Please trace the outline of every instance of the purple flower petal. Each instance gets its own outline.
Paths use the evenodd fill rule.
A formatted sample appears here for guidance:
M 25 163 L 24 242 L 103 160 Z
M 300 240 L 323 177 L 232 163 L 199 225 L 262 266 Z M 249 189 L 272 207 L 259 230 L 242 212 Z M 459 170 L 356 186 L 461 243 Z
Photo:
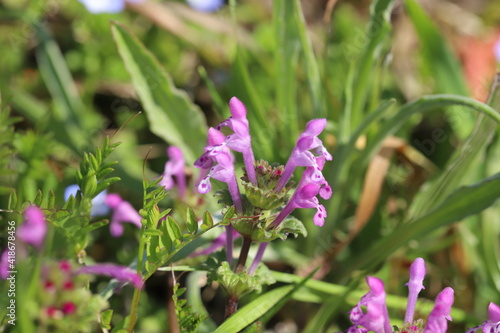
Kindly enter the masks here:
M 112 208 L 114 212 L 113 212 L 110 223 L 110 232 L 113 237 L 120 237 L 123 233 L 124 230 L 123 223 L 131 223 L 135 225 L 139 230 L 142 226 L 141 221 L 142 218 L 135 209 L 130 203 L 124 200 L 117 194 L 108 194 L 105 199 L 107 204 Z
M 170 146 L 167 150 L 167 154 L 169 157 L 169 161 L 166 162 L 163 174 L 162 175 L 162 179 L 159 184 L 165 187 L 166 191 L 172 189 L 177 182 L 179 197 L 183 200 L 186 190 L 186 176 L 184 171 L 185 165 L 185 161 L 182 152 L 178 147 L 174 146 Z
M 47 226 L 43 212 L 38 207 L 34 206 L 29 206 L 24 212 L 24 221 L 19 227 L 17 231 L 17 235 L 20 240 L 25 243 L 33 246 L 40 249 L 44 241 L 47 230 Z
M 121 266 L 113 264 L 94 264 L 96 265 L 85 266 L 81 267 L 76 270 L 76 274 L 80 274 L 103 275 L 108 276 L 116 279 L 122 282 L 126 282 L 131 283 L 137 288 L 142 288 L 143 281 L 140 275 L 134 270 L 130 268 L 125 266 Z
M 332 156 L 327 152 L 321 141 L 317 136 L 322 132 L 326 125 L 326 119 L 312 119 L 306 126 L 305 130 L 299 137 L 287 163 L 282 176 L 276 186 L 275 191 L 279 192 L 284 188 L 289 180 L 292 176 L 294 171 L 298 166 L 309 167 L 314 167 L 319 170 L 321 170 L 323 166 L 318 165 L 324 163 L 324 159 L 328 160 L 332 160 Z M 317 156 L 323 158 L 320 161 L 311 151 L 311 150 L 315 152 Z
M 350 318 L 354 325 L 351 328 L 349 332 L 356 332 L 357 326 L 359 325 L 364 327 L 368 331 L 372 331 L 376 333 L 388 333 L 392 332 L 388 315 L 387 307 L 385 302 L 386 296 L 383 281 L 377 278 L 368 276 L 366 280 L 370 288 L 370 291 L 362 297 L 360 301 L 350 312 Z M 362 307 L 366 307 L 366 313 L 362 312 Z
M 9 275 L 8 272 L 10 269 L 9 270 L 8 253 L 8 249 L 5 249 L 2 253 L 0 257 L 0 279 L 5 280 L 6 280 Z
M 451 318 L 450 314 L 452 305 L 454 300 L 454 292 L 452 288 L 446 287 L 436 298 L 435 305 L 428 317 L 427 323 L 424 329 L 423 333 L 446 333 L 448 326 L 448 322 Z

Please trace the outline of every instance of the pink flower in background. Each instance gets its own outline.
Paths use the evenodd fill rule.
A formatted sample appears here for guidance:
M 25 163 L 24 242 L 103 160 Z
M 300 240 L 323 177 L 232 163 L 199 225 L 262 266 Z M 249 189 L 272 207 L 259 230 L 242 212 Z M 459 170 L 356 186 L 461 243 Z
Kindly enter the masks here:
M 185 165 L 185 161 L 182 152 L 178 147 L 174 146 L 170 146 L 167 150 L 167 154 L 169 158 L 165 165 L 164 172 L 162 175 L 162 179 L 159 184 L 167 190 L 171 190 L 177 184 L 178 193 L 180 198 L 183 199 L 185 195 L 186 189 L 186 176 L 184 171 Z
M 80 274 L 103 275 L 108 276 L 116 279 L 122 282 L 126 282 L 131 283 L 137 288 L 141 288 L 143 284 L 143 281 L 140 275 L 134 270 L 128 267 L 112 264 L 96 264 L 94 265 L 84 266 L 76 269 L 76 274 Z
M 5 249 L 2 253 L 0 257 L 0 279 L 5 280 L 6 280 L 9 275 L 8 272 L 10 269 L 9 270 L 8 253 L 8 249 Z
M 386 296 L 383 283 L 380 279 L 373 277 L 367 277 L 367 283 L 370 287 L 370 291 L 362 297 L 360 301 L 350 312 L 350 318 L 353 324 L 347 331 L 349 333 L 358 333 L 372 331 L 376 333 L 393 333 L 388 314 L 386 303 Z M 398 331 L 405 332 L 420 332 L 417 322 L 413 318 L 418 294 L 424 288 L 422 283 L 426 273 L 424 260 L 421 258 L 417 258 L 410 267 L 410 279 L 407 285 L 409 289 L 408 303 L 405 317 L 404 326 Z M 454 299 L 454 292 L 452 288 L 447 287 L 437 295 L 434 307 L 428 317 L 427 323 L 423 329 L 422 333 L 446 333 L 448 325 L 448 321 L 452 319 L 450 315 L 451 309 Z
M 484 333 L 500 333 L 500 306 L 490 301 L 488 308 L 489 319 L 485 321 L 480 325 L 476 327 L 467 330 L 466 333 L 475 333 L 480 330 Z
M 135 3 L 141 2 L 145 0 L 77 0 L 85 6 L 88 11 L 94 14 L 105 13 L 117 13 L 122 11 L 125 7 L 126 2 Z
M 141 217 L 138 213 L 133 207 L 130 203 L 124 200 L 117 194 L 108 194 L 105 199 L 106 203 L 113 211 L 110 223 L 110 232 L 113 237 L 118 237 L 122 235 L 124 231 L 123 223 L 131 223 L 140 229 L 142 225 L 141 222 Z
M 38 249 L 40 249 L 43 244 L 47 230 L 47 227 L 44 215 L 41 209 L 35 206 L 29 206 L 24 212 L 24 221 L 19 227 L 17 231 L 17 236 L 23 243 L 31 245 Z

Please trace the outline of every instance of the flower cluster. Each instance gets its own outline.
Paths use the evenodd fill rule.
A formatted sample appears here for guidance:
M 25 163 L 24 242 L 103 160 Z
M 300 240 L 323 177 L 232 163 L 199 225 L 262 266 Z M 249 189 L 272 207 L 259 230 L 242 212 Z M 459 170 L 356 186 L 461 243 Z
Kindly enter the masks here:
M 265 244 L 278 237 L 284 238 L 289 233 L 296 234 L 297 222 L 290 229 L 286 222 L 295 208 L 315 208 L 317 212 L 314 218 L 315 225 L 322 226 L 327 215 L 326 210 L 319 202 L 317 196 L 327 199 L 331 197 L 332 191 L 322 173 L 326 160 L 332 160 L 332 156 L 327 152 L 322 142 L 318 137 L 326 126 L 326 119 L 314 119 L 307 124 L 305 130 L 299 137 L 288 161 L 284 167 L 271 165 L 265 161 L 256 161 L 252 150 L 250 130 L 245 105 L 234 96 L 229 103 L 231 116 L 216 127 L 208 130 L 207 144 L 202 155 L 195 161 L 195 166 L 201 170 L 197 185 L 198 192 L 204 194 L 210 192 L 212 188 L 211 179 L 226 183 L 228 196 L 221 194 L 223 203 L 234 206 L 237 216 L 228 227 L 226 240 L 227 252 L 232 250 L 232 230 L 233 226 L 244 238 Z M 242 153 L 244 165 L 244 174 L 241 180 L 241 185 L 245 190 L 244 196 L 240 191 L 235 168 L 235 158 L 232 152 Z M 301 179 L 290 199 L 288 193 L 292 188 L 289 181 L 297 167 L 306 167 Z M 228 128 L 231 132 L 228 136 L 223 133 L 224 128 Z M 261 257 L 266 245 L 263 245 L 257 257 Z M 254 271 L 254 264 L 249 271 Z
M 500 306 L 490 301 L 488 308 L 489 319 L 485 321 L 480 325 L 476 327 L 467 330 L 465 333 L 475 333 L 481 331 L 484 333 L 500 333 Z
M 414 320 L 414 313 L 418 295 L 423 288 L 424 290 L 423 282 L 426 272 L 424 259 L 418 257 L 410 267 L 410 278 L 407 284 L 409 291 L 407 307 L 405 316 L 404 325 L 400 330 L 401 332 L 414 333 L 443 333 L 447 332 L 448 322 L 452 320 L 450 315 L 451 309 L 454 299 L 454 292 L 452 288 L 448 287 L 444 289 L 437 295 L 434 307 L 428 317 L 427 322 L 424 327 L 422 319 Z M 360 301 L 350 312 L 350 318 L 353 324 L 347 332 L 350 333 L 365 333 L 371 331 L 377 333 L 389 333 L 393 332 L 389 319 L 387 307 L 385 302 L 386 296 L 384 288 L 384 284 L 380 279 L 373 277 L 367 277 L 367 281 L 370 291 L 362 297 Z
M 316 225 L 323 225 L 326 214 L 326 209 L 318 203 L 317 194 L 327 200 L 331 195 L 331 189 L 321 172 L 326 160 L 331 160 L 332 156 L 327 152 L 318 136 L 326 126 L 326 119 L 314 119 L 307 124 L 306 129 L 300 136 L 284 169 L 271 167 L 267 162 L 263 161 L 256 162 L 253 154 L 248 120 L 246 116 L 247 112 L 243 103 L 234 96 L 229 102 L 231 116 L 215 128 L 210 128 L 208 132 L 208 143 L 202 156 L 195 162 L 195 166 L 201 169 L 202 178 L 199 182 L 197 190 L 201 193 L 208 193 L 211 189 L 210 179 L 215 179 L 226 183 L 232 200 L 238 214 L 243 214 L 243 204 L 236 177 L 234 165 L 234 158 L 231 153 L 231 149 L 242 154 L 245 167 L 244 185 L 247 199 L 255 208 L 261 210 L 275 208 L 286 202 L 288 189 L 287 185 L 296 167 L 303 165 L 306 169 L 294 194 L 283 209 L 269 226 L 278 228 L 285 218 L 296 208 L 317 208 L 317 213 L 314 219 Z M 226 136 L 220 130 L 227 126 L 233 133 Z
M 426 272 L 424 259 L 418 257 L 410 267 L 410 278 L 407 284 L 409 291 L 407 305 L 403 327 L 394 332 L 409 333 L 446 333 L 448 328 L 448 321 L 452 320 L 450 315 L 452 305 L 454 301 L 454 290 L 449 287 L 445 288 L 437 295 L 434 306 L 429 315 L 426 323 L 421 319 L 414 320 L 415 307 L 420 290 L 425 289 L 423 282 Z M 367 281 L 370 291 L 362 297 L 358 303 L 350 312 L 350 319 L 353 324 L 347 331 L 347 333 L 365 333 L 369 332 L 380 333 L 392 333 L 393 329 L 390 323 L 387 307 L 385 302 L 386 296 L 384 288 L 384 284 L 380 279 L 368 276 Z M 489 320 L 484 321 L 481 325 L 469 329 L 464 333 L 476 333 L 480 331 L 484 333 L 500 333 L 500 306 L 492 302 L 488 306 Z
M 50 327 L 56 331 L 89 331 L 99 313 L 107 307 L 107 301 L 100 296 L 92 294 L 87 286 L 90 277 L 94 275 L 105 275 L 115 278 L 123 283 L 131 283 L 137 288 L 141 288 L 143 283 L 141 277 L 133 270 L 127 267 L 110 264 L 99 264 L 87 266 L 77 267 L 68 261 L 64 260 L 59 262 L 53 261 L 46 262 L 42 269 L 40 282 L 41 286 L 38 290 L 39 305 L 38 320 L 45 326 Z

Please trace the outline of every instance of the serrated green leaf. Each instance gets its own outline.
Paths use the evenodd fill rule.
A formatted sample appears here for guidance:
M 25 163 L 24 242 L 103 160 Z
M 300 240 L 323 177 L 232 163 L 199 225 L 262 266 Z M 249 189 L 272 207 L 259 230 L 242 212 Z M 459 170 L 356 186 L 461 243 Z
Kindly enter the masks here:
M 41 206 L 43 199 L 43 195 L 41 191 L 42 190 L 38 190 L 35 197 L 33 201 L 34 205 L 38 206 L 39 207 Z
M 55 194 L 53 190 L 51 189 L 49 192 L 48 197 L 48 201 L 47 208 L 49 209 L 53 209 L 55 206 Z
M 139 40 L 129 32 L 129 30 L 117 22 L 113 22 L 111 30 L 120 55 L 123 60 L 145 109 L 146 115 L 149 121 L 151 131 L 169 143 L 177 146 L 181 149 L 188 164 L 192 164 L 203 149 L 206 139 L 207 127 L 202 111 L 190 101 L 186 93 L 177 89 L 174 85 L 170 77 L 159 64 L 157 60 L 147 51 Z

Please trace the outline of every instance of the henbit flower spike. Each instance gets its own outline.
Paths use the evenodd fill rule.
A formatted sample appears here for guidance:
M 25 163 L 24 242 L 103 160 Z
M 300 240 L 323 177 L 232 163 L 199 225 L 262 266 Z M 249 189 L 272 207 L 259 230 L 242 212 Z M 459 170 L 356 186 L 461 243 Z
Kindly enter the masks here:
M 425 263 L 422 258 L 416 258 L 410 267 L 410 278 L 407 284 L 409 291 L 407 307 L 405 317 L 404 324 L 412 324 L 418 295 L 422 289 L 426 289 L 423 285 L 423 281 L 426 273 Z
M 295 192 L 286 205 L 273 222 L 272 226 L 276 227 L 280 225 L 285 218 L 296 208 L 316 208 L 317 212 L 313 219 L 314 223 L 319 226 L 323 226 L 327 213 L 323 205 L 319 204 L 319 200 L 315 197 L 319 194 L 323 199 L 329 199 L 333 192 L 321 173 L 324 163 L 324 157 L 318 157 L 316 158 L 315 166 L 308 166 L 304 172 Z
M 479 331 L 486 333 L 500 333 L 500 306 L 492 302 L 490 302 L 488 307 L 488 311 L 489 319 L 485 321 L 480 325 L 476 327 L 468 329 L 465 333 L 475 333 Z
M 122 282 L 128 282 L 133 284 L 137 288 L 142 288 L 143 281 L 140 275 L 134 270 L 130 268 L 125 266 L 121 266 L 113 264 L 94 264 L 96 265 L 85 266 L 81 267 L 76 270 L 76 274 L 83 274 L 102 275 L 109 276 L 118 280 Z
M 185 165 L 185 161 L 182 152 L 178 147 L 174 146 L 170 146 L 167 150 L 167 154 L 169 158 L 165 165 L 164 172 L 162 175 L 162 179 L 159 184 L 167 190 L 172 189 L 176 183 L 180 200 L 184 198 L 186 190 L 186 176 L 184 171 Z
M 249 124 L 246 115 L 247 113 L 245 105 L 236 97 L 232 97 L 229 103 L 230 107 L 231 116 L 217 126 L 217 130 L 220 130 L 221 128 L 226 126 L 230 128 L 234 133 L 225 137 L 225 143 L 227 146 L 235 151 L 242 153 L 248 179 L 253 185 L 257 185 L 257 178 L 255 170 L 255 160 L 251 144 L 251 137 L 249 131 Z
M 454 291 L 451 287 L 447 287 L 437 295 L 434 307 L 429 315 L 426 326 L 425 327 L 423 333 L 446 333 L 447 331 L 448 325 L 447 321 L 451 321 L 452 319 L 450 315 L 451 309 L 454 299 Z
M 401 332 L 414 333 L 446 333 L 447 327 L 447 321 L 451 319 L 450 313 L 453 302 L 453 289 L 448 287 L 443 290 L 436 298 L 435 305 L 428 317 L 427 323 L 423 329 L 423 322 L 421 319 L 413 321 L 413 317 L 415 309 L 416 299 L 420 291 L 424 288 L 422 282 L 425 276 L 425 261 L 421 258 L 417 258 L 410 267 L 410 281 L 406 284 L 409 288 L 409 294 L 404 326 L 397 331 Z M 385 302 L 385 293 L 382 280 L 372 277 L 367 277 L 367 282 L 370 287 L 370 292 L 363 296 L 360 301 L 350 312 L 350 318 L 354 325 L 346 332 L 350 333 L 364 333 L 371 331 L 378 333 L 389 333 L 393 332 L 391 327 Z M 367 309 L 365 314 L 362 307 Z M 383 322 L 383 329 L 379 324 Z
M 105 200 L 109 207 L 114 211 L 110 223 L 110 232 L 113 237 L 118 237 L 122 235 L 124 231 L 123 223 L 131 223 L 140 229 L 142 227 L 141 220 L 142 218 L 129 202 L 125 201 L 117 194 L 108 194 Z
M 24 221 L 19 227 L 17 231 L 17 235 L 20 240 L 25 243 L 33 246 L 39 250 L 43 244 L 47 230 L 46 220 L 43 213 L 41 209 L 35 206 L 29 206 L 24 212 Z
M 141 2 L 145 0 L 77 0 L 85 6 L 88 11 L 94 14 L 107 13 L 117 13 L 122 11 L 125 7 L 126 2 L 135 3 Z
M 278 192 L 282 190 L 292 176 L 296 167 L 301 166 L 306 167 L 313 166 L 317 167 L 317 160 L 314 154 L 309 151 L 313 149 L 317 156 L 322 156 L 327 160 L 332 160 L 332 156 L 327 151 L 322 142 L 317 136 L 322 132 L 326 125 L 326 119 L 313 119 L 306 124 L 306 129 L 299 137 L 289 159 L 286 164 L 284 172 L 274 190 Z
M 187 2 L 193 9 L 204 12 L 211 12 L 217 10 L 224 5 L 224 0 L 187 0 Z

